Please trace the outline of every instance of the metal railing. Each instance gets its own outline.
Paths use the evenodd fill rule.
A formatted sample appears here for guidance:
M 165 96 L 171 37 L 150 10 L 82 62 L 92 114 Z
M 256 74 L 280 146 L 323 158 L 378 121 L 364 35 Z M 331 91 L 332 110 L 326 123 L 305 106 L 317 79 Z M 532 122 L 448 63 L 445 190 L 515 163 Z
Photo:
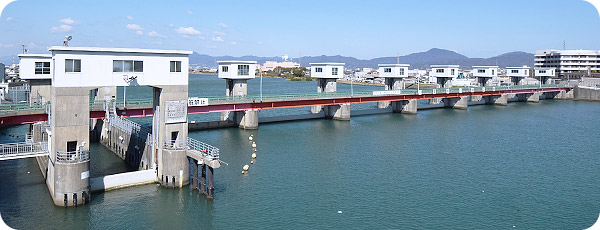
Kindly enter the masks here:
M 445 93 L 447 88 L 450 93 L 458 93 L 462 89 L 463 93 L 471 92 L 472 88 L 473 92 L 492 91 L 514 90 L 525 89 L 553 88 L 572 87 L 567 84 L 548 84 L 538 85 L 532 85 L 497 86 L 493 87 L 463 87 L 441 88 L 420 88 L 421 94 L 433 94 L 435 90 L 436 94 Z M 374 91 L 365 91 L 363 92 L 343 92 L 321 93 L 282 94 L 272 95 L 262 95 L 262 102 L 289 100 L 316 99 L 323 99 L 372 96 Z M 248 95 L 246 96 L 231 96 L 207 97 L 209 105 L 222 104 L 261 102 L 261 95 Z M 33 111 L 44 110 L 49 103 L 42 105 L 31 105 L 27 104 L 7 105 L 0 105 L 0 113 L 8 113 L 24 111 Z M 131 106 L 153 106 L 153 99 L 128 99 L 125 104 L 121 101 L 112 101 L 116 107 L 121 108 Z M 105 101 L 91 101 L 89 105 L 91 110 L 100 110 L 105 108 Z M 402 89 L 400 95 L 417 95 L 420 93 L 415 89 Z
M 48 142 L 35 142 L 37 143 L 29 142 L 20 142 L 17 143 L 0 144 L 0 160 L 8 158 L 24 157 L 29 156 L 33 156 L 43 154 L 49 154 L 48 146 Z
M 68 152 L 58 151 L 56 153 L 56 162 L 63 163 L 78 163 L 82 162 L 89 161 L 89 151 L 78 150 L 76 151 L 72 151 Z
M 188 137 L 187 140 L 168 140 L 164 142 L 163 148 L 169 150 L 194 150 L 199 152 L 203 155 L 215 159 L 219 159 L 219 149 L 215 147 L 197 140 Z

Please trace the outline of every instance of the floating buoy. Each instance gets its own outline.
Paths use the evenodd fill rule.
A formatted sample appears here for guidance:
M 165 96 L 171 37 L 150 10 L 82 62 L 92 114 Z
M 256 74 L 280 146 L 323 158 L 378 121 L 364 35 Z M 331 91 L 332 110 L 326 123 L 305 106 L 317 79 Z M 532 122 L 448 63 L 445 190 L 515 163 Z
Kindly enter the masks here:
M 252 159 L 255 159 L 257 155 L 255 154 L 257 153 L 253 153 L 252 155 Z
M 249 165 L 244 165 L 243 167 L 243 171 L 248 171 L 249 167 Z
M 257 146 L 255 142 L 252 143 L 252 148 L 256 148 Z
M 339 212 L 338 210 L 338 214 L 341 214 L 342 213 L 341 209 Z
M 252 164 L 255 162 L 253 161 L 249 162 Z
M 250 140 L 248 141 L 252 141 L 253 139 L 253 135 L 250 135 L 248 139 Z
M 242 171 L 242 174 L 244 174 L 248 171 Z
M 486 191 L 482 190 L 482 194 L 483 193 Z

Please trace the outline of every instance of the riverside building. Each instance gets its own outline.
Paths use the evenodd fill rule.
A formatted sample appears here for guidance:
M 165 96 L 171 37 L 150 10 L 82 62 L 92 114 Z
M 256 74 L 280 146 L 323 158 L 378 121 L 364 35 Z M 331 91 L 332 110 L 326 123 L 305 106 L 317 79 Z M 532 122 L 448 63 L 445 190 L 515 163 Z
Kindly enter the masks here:
M 588 76 L 595 77 L 600 77 L 600 50 L 537 50 L 535 54 L 535 67 L 542 68 L 556 68 L 556 71 L 559 78 L 564 79 L 577 79 Z

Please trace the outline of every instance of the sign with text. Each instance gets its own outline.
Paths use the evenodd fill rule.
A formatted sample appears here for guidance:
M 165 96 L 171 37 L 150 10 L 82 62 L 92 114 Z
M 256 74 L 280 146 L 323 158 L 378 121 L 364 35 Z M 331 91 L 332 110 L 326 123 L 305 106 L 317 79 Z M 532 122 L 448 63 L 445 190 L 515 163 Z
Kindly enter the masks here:
M 172 123 L 180 123 L 187 122 L 187 105 L 186 100 L 182 100 L 178 101 L 166 101 L 165 104 L 166 109 L 165 110 L 165 123 L 169 124 Z
M 399 95 L 401 94 L 401 90 L 391 90 L 387 91 L 374 91 L 373 94 L 375 96 L 393 95 Z
M 194 97 L 190 97 L 188 100 L 188 106 L 208 106 L 208 98 L 202 98 Z

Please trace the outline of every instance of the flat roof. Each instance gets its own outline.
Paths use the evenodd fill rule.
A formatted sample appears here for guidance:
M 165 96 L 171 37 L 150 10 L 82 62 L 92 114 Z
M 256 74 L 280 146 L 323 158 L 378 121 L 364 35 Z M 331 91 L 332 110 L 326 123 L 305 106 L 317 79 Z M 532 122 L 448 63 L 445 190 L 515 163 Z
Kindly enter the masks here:
M 497 66 L 473 66 L 473 68 L 500 68 Z
M 524 69 L 525 68 L 527 69 L 531 68 L 527 66 L 524 66 L 520 67 L 505 67 L 508 69 Z
M 459 68 L 459 65 L 431 65 L 432 68 Z
M 220 65 L 221 64 L 232 64 L 236 63 L 243 64 L 255 64 L 258 62 L 254 61 L 238 61 L 233 60 L 229 61 L 218 61 L 216 62 Z
M 47 58 L 52 58 L 52 55 L 50 54 L 18 54 L 18 57 L 30 57 Z
M 554 67 L 537 67 L 533 69 L 537 70 L 546 70 L 557 69 Z
M 68 51 L 91 52 L 103 52 L 126 53 L 142 53 L 165 54 L 177 54 L 188 55 L 193 53 L 192 51 L 178 50 L 169 50 L 149 49 L 127 48 L 114 48 L 92 47 L 75 47 L 55 46 L 49 47 L 49 51 Z
M 345 65 L 345 63 L 308 63 L 311 65 L 334 65 L 338 66 L 341 65 Z
M 409 64 L 380 64 L 377 66 L 382 67 L 408 67 L 411 65 Z

